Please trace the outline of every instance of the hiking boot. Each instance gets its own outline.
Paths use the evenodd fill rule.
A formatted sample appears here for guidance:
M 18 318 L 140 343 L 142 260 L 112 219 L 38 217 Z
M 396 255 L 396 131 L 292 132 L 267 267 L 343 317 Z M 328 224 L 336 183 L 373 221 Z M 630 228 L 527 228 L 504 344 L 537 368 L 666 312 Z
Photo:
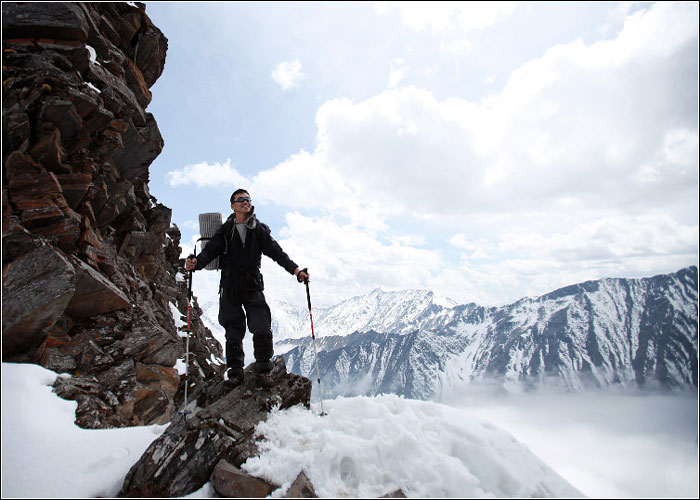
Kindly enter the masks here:
M 276 385 L 269 373 L 258 373 L 255 378 L 256 386 L 260 388 L 266 389 L 270 389 Z
M 269 361 L 255 361 L 253 364 L 253 371 L 257 373 L 265 373 L 269 374 L 270 371 L 272 371 L 273 367 L 272 363 L 268 360 Z
M 231 369 L 228 372 L 228 379 L 224 383 L 225 387 L 232 389 L 241 385 L 244 380 L 244 375 L 242 371 Z

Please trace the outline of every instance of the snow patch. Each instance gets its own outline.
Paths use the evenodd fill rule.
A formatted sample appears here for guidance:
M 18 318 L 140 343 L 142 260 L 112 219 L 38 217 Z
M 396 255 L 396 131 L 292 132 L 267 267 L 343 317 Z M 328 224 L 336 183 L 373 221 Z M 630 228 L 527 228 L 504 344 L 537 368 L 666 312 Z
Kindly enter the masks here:
M 266 421 L 258 425 L 256 432 L 265 438 L 260 442 L 261 456 L 249 459 L 241 468 L 249 473 L 283 485 L 271 496 L 278 497 L 283 495 L 301 470 L 305 471 L 320 497 L 378 497 L 401 488 L 408 497 L 582 497 L 580 493 L 505 431 L 463 411 L 437 404 L 404 399 L 393 394 L 375 397 L 338 398 L 327 403 L 327 416 L 318 416 L 299 406 L 284 411 L 273 411 Z

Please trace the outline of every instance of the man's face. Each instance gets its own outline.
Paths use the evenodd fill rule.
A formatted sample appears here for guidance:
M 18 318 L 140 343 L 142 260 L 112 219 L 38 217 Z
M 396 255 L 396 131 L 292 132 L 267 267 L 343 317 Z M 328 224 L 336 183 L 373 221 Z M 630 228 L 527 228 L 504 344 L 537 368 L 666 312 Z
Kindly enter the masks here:
M 239 213 L 244 215 L 250 213 L 252 206 L 251 200 L 249 194 L 245 192 L 241 193 L 238 193 L 235 197 L 231 207 L 234 212 Z

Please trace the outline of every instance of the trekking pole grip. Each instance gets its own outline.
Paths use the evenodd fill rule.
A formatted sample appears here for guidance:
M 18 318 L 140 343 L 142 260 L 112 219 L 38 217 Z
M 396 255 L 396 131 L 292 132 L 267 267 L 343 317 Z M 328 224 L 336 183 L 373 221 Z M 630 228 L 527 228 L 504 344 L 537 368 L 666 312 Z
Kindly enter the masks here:
M 309 288 L 308 272 L 308 268 L 305 268 L 301 271 L 307 274 L 307 278 L 304 281 L 306 289 L 307 299 L 309 311 L 311 311 L 311 302 Z
M 193 274 L 194 270 L 190 270 L 189 273 L 188 295 L 188 300 L 191 300 L 192 296 L 192 284 Z M 195 258 L 196 260 L 196 244 L 194 248 L 194 253 L 189 256 L 188 258 Z

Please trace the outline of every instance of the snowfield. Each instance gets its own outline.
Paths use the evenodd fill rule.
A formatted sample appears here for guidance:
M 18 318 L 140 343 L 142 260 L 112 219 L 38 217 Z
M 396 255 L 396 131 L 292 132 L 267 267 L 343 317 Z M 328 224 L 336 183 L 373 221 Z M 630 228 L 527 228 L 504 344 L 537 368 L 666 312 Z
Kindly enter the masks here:
M 271 496 L 280 497 L 303 469 L 321 497 L 377 497 L 401 488 L 409 497 L 575 497 L 584 495 L 614 498 L 636 496 L 698 496 L 697 425 L 697 394 L 680 397 L 659 396 L 616 401 L 615 405 L 596 408 L 589 397 L 580 395 L 539 397 L 516 400 L 517 406 L 508 406 L 507 398 L 489 402 L 490 395 L 453 396 L 451 406 L 390 396 L 340 398 L 323 402 L 327 416 L 319 416 L 319 402 L 313 402 L 311 411 L 300 407 L 274 412 L 256 431 L 263 436 L 260 456 L 243 464 L 246 471 L 281 485 Z M 58 375 L 37 365 L 2 363 L 2 497 L 115 497 L 127 472 L 154 439 L 163 432 L 166 425 L 105 430 L 85 430 L 74 425 L 76 402 L 59 399 L 50 387 Z M 586 408 L 592 408 L 598 420 L 592 424 L 574 420 L 573 415 L 584 415 Z M 189 496 L 195 498 L 216 496 L 210 482 Z M 662 403 L 653 419 L 643 414 Z M 607 411 L 620 417 L 611 425 Z
M 249 460 L 243 467 L 247 472 L 282 485 L 280 493 L 288 488 L 302 469 L 308 476 L 320 497 L 379 497 L 401 488 L 408 497 L 582 497 L 580 493 L 509 434 L 493 425 L 464 411 L 433 403 L 404 399 L 394 395 L 373 397 L 340 398 L 326 403 L 327 416 L 320 416 L 300 407 L 273 413 L 267 421 L 259 425 L 258 432 L 265 437 L 260 457 Z

